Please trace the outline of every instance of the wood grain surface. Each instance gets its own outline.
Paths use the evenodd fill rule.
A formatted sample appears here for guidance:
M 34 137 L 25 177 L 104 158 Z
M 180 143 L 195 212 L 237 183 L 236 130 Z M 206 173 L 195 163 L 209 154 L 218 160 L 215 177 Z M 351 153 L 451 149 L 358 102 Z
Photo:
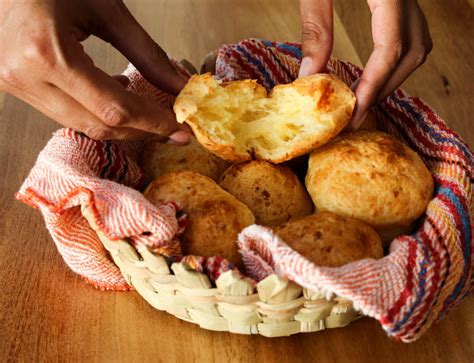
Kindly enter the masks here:
M 409 344 L 397 343 L 387 337 L 376 321 L 365 317 L 345 328 L 275 339 L 210 332 L 153 309 L 136 293 L 101 292 L 88 285 L 66 267 L 47 232 L 39 213 L 14 200 L 15 193 L 57 125 L 27 105 L 8 95 L 0 95 L 0 361 L 163 361 L 167 362 L 210 361 L 224 362 L 235 361 L 282 362 L 289 361 L 354 362 L 472 362 L 474 358 L 474 297 L 467 298 L 445 319 L 435 326 L 417 342 Z M 175 58 L 187 58 L 197 66 L 207 52 L 226 42 L 234 42 L 247 37 L 260 37 L 276 40 L 298 41 L 301 37 L 297 0 L 131 0 L 126 2 L 132 12 L 155 39 Z M 427 62 L 403 85 L 407 91 L 424 99 L 472 146 L 474 142 L 473 104 L 474 84 L 473 10 L 468 1 L 423 0 L 421 4 L 428 18 L 435 47 Z M 371 49 L 370 15 L 364 1 L 359 0 L 347 1 L 335 1 L 335 56 L 360 64 L 367 59 Z M 127 61 L 109 46 L 95 39 L 86 40 L 86 48 L 99 66 L 111 73 L 120 73 Z

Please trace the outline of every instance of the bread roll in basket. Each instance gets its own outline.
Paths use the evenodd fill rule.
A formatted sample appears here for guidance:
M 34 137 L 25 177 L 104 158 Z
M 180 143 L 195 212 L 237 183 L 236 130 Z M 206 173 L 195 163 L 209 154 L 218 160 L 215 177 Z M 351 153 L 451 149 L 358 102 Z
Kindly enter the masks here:
M 275 229 L 275 233 L 298 247 L 298 251 L 304 251 L 303 256 L 322 266 L 338 266 L 365 258 L 379 258 L 383 256 L 381 242 L 375 231 L 361 222 L 327 213 L 321 213 L 292 221 L 292 217 L 305 216 L 312 212 L 312 203 L 302 184 L 287 166 L 276 166 L 264 161 L 255 161 L 232 166 L 220 177 L 222 189 L 209 177 L 190 170 L 172 171 L 159 176 L 149 184 L 143 195 L 157 207 L 168 202 L 178 203 L 186 214 L 187 222 L 184 232 L 180 237 L 182 251 L 185 255 L 220 256 L 244 271 L 236 241 L 238 233 L 246 227 L 255 223 L 256 219 L 249 206 L 255 211 L 259 222 L 268 225 L 287 223 Z M 246 334 L 259 334 L 269 337 L 282 336 L 344 326 L 359 316 L 349 300 L 303 288 L 283 276 L 272 274 L 257 283 L 245 277 L 236 269 L 229 269 L 218 276 L 214 284 L 206 274 L 193 268 L 186 257 L 180 262 L 168 263 L 164 257 L 138 245 L 136 251 L 125 241 L 111 241 L 96 223 L 92 210 L 88 204 L 82 204 L 82 213 L 94 230 L 129 283 L 157 309 L 164 310 L 184 320 L 196 323 L 206 329 Z M 296 120 L 304 114 L 306 126 L 323 125 L 323 134 L 288 145 L 288 156 L 295 156 L 329 140 L 330 134 L 336 134 L 348 123 L 354 104 L 354 98 L 348 87 L 334 77 L 316 76 L 294 82 L 286 88 L 300 90 L 302 103 L 314 99 L 310 106 L 292 105 L 301 115 L 293 115 Z M 174 104 L 184 113 L 194 105 L 186 105 L 185 96 L 196 92 L 201 86 L 210 83 L 210 74 L 201 79 L 191 79 Z M 292 116 L 278 113 L 278 108 L 289 101 L 284 98 L 268 108 L 276 108 L 275 115 L 262 121 L 254 121 L 243 115 L 244 122 L 271 124 L 275 119 Z M 149 143 L 141 156 L 142 163 L 149 166 L 148 159 L 155 160 L 161 155 L 168 156 L 162 148 L 149 149 Z M 247 92 L 248 82 L 229 82 L 225 89 L 239 94 Z M 266 202 L 260 210 L 254 203 L 261 193 L 252 189 L 252 185 L 260 185 Z M 224 108 L 232 102 L 211 94 L 211 102 Z M 240 161 L 239 157 L 231 157 L 229 153 L 220 154 L 219 148 L 209 148 L 230 161 Z M 280 150 L 267 150 L 265 156 L 271 160 L 273 155 L 282 155 Z M 252 97 L 259 99 L 258 95 L 247 95 L 248 99 L 239 100 L 240 104 L 252 103 Z M 319 258 L 328 248 L 334 251 Z M 347 102 L 343 107 L 339 92 Z M 309 107 L 315 114 L 305 112 L 305 107 Z M 200 159 L 203 165 L 207 158 L 204 154 Z M 270 214 L 273 205 L 277 215 Z M 168 158 L 171 169 L 175 163 Z M 197 140 L 203 141 L 202 131 Z M 322 243 L 322 249 L 313 248 Z
M 425 213 L 416 220 L 416 229 L 391 241 L 386 257 L 380 258 L 380 250 L 367 248 L 371 255 L 357 255 L 349 264 L 326 266 L 314 260 L 289 239 L 306 230 L 298 224 L 284 232 L 257 225 L 246 226 L 238 235 L 238 244 L 246 270 L 246 276 L 221 264 L 222 259 L 207 256 L 178 258 L 176 243 L 183 231 L 179 205 L 170 202 L 156 208 L 140 193 L 146 185 L 144 176 L 137 163 L 143 145 L 135 142 L 95 141 L 69 129 L 59 130 L 38 157 L 37 163 L 17 194 L 17 198 L 40 210 L 51 235 L 65 261 L 71 269 L 99 288 L 106 290 L 136 289 L 152 306 L 207 329 L 272 337 L 344 326 L 363 315 L 375 318 L 390 337 L 406 342 L 417 340 L 436 322 L 443 318 L 470 291 L 472 236 L 471 218 L 473 167 L 472 155 L 467 145 L 422 101 L 397 90 L 373 109 L 378 129 L 395 137 L 416 152 L 433 176 L 434 191 Z M 291 83 L 297 76 L 301 55 L 301 45 L 250 39 L 237 44 L 225 45 L 217 52 L 216 79 L 223 84 L 233 80 L 254 79 L 269 92 L 277 85 Z M 172 99 L 145 81 L 131 66 L 125 74 L 130 78 L 129 90 L 157 102 L 172 104 Z M 281 150 L 272 162 L 279 163 L 308 152 L 330 141 L 345 126 L 334 119 L 327 119 L 326 126 L 332 124 L 332 131 L 320 129 L 319 138 L 306 150 L 294 149 L 292 153 Z M 362 70 L 346 62 L 330 60 L 327 69 L 345 84 L 350 86 L 360 75 Z M 369 226 L 362 227 L 356 223 L 358 231 L 372 241 L 376 239 Z M 216 180 L 214 163 L 203 163 L 200 167 Z M 254 151 L 239 154 L 242 161 L 264 156 Z M 330 257 L 336 247 L 323 241 L 319 247 Z M 346 233 L 335 228 L 332 233 Z M 320 230 L 312 230 L 315 237 Z

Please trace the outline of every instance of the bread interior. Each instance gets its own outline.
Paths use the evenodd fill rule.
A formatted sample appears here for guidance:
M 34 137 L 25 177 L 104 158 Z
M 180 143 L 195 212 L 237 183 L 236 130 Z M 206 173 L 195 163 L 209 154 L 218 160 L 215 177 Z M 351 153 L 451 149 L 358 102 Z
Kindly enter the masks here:
M 287 143 L 293 143 L 304 142 L 309 136 L 317 133 L 319 128 L 324 128 L 327 117 L 317 110 L 316 103 L 318 98 L 300 94 L 295 88 L 285 87 L 276 87 L 270 97 L 256 93 L 254 87 L 249 87 L 247 82 L 241 87 L 234 81 L 230 91 L 227 86 L 214 88 L 211 93 L 202 99 L 194 116 L 194 120 L 206 130 L 210 138 L 220 144 L 233 144 L 238 153 L 247 153 L 264 158 L 284 154 L 288 148 Z

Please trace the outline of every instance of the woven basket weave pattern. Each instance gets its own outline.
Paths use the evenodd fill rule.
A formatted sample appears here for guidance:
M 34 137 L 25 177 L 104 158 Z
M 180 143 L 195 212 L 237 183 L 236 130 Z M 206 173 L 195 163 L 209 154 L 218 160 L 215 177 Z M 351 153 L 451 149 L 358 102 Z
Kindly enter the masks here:
M 192 270 L 183 263 L 173 263 L 170 270 L 164 257 L 153 253 L 145 246 L 135 249 L 125 240 L 111 241 L 96 224 L 89 205 L 83 204 L 82 212 L 121 271 L 128 283 L 135 288 L 146 301 L 155 308 L 170 313 L 183 320 L 197 324 L 203 328 L 216 331 L 226 331 L 243 334 L 258 334 L 269 337 L 286 336 L 302 332 L 313 332 L 329 328 L 343 327 L 360 316 L 354 309 L 350 301 L 336 297 L 328 300 L 320 293 L 304 289 L 285 278 L 272 274 L 255 286 L 254 282 L 231 270 L 220 275 L 216 282 L 217 287 L 213 287 L 207 275 Z

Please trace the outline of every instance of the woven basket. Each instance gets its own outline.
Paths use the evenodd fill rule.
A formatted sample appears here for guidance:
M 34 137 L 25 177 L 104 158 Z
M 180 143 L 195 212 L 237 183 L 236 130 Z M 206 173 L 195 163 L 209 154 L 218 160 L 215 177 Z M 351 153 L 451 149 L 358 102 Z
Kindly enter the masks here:
M 96 233 L 129 284 L 154 308 L 168 312 L 183 320 L 197 324 L 204 329 L 244 334 L 258 334 L 268 337 L 287 336 L 302 332 L 313 332 L 331 328 L 343 327 L 362 315 L 354 309 L 351 301 L 338 297 L 327 300 L 322 293 L 306 289 L 283 277 L 273 274 L 259 282 L 256 286 L 253 280 L 243 277 L 235 271 L 230 270 L 220 275 L 214 288 L 207 275 L 192 270 L 184 263 L 174 263 L 169 267 L 164 257 L 153 253 L 145 247 L 135 248 L 125 240 L 111 241 L 95 223 L 88 204 L 83 204 L 81 209 L 82 213 Z

